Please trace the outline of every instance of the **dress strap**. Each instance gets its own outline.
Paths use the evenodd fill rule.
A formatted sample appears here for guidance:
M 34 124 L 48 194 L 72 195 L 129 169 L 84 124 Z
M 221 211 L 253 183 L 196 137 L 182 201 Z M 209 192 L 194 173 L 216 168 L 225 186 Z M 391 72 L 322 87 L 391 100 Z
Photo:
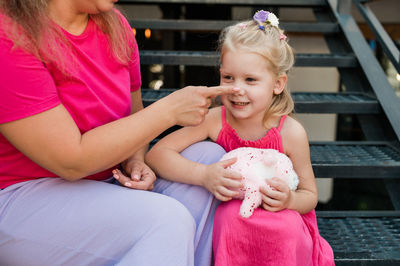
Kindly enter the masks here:
M 277 127 L 278 132 L 280 132 L 283 126 L 284 122 L 287 117 L 287 115 L 285 115 L 281 117 L 278 128 Z
M 226 123 L 226 113 L 225 106 L 221 106 L 221 113 L 222 125 L 225 125 Z

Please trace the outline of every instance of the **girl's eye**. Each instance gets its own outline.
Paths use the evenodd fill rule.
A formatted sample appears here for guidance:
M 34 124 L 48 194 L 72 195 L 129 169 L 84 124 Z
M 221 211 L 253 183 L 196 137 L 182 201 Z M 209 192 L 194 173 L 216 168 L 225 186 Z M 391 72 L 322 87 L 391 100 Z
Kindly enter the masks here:
M 252 78 L 246 78 L 247 83 L 248 82 L 253 82 L 257 80 L 253 78 Z
M 222 79 L 228 80 L 232 80 L 233 79 L 232 76 L 227 75 L 222 77 L 224 78 Z

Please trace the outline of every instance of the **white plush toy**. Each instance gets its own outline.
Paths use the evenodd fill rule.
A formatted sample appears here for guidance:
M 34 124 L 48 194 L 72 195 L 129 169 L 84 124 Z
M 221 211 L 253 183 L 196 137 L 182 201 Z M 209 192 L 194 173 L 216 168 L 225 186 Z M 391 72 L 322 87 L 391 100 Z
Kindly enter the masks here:
M 275 177 L 282 178 L 288 185 L 291 190 L 296 190 L 299 181 L 296 173 L 293 168 L 292 162 L 285 154 L 273 149 L 263 149 L 247 147 L 243 147 L 231 151 L 225 154 L 220 160 L 225 160 L 236 157 L 237 161 L 228 168 L 241 174 L 243 178 L 244 188 L 239 190 L 240 194 L 237 198 L 239 199 L 243 199 L 240 209 L 240 215 L 245 218 L 250 217 L 253 213 L 254 209 L 260 206 L 262 201 L 261 193 L 258 189 L 262 186 L 266 186 L 269 187 L 265 180 Z

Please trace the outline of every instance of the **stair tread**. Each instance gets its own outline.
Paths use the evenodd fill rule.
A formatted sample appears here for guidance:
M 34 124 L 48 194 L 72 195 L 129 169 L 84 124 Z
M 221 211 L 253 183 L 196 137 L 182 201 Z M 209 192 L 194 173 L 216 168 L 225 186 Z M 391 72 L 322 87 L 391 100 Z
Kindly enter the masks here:
M 400 153 L 399 149 L 391 144 L 391 142 L 383 141 L 378 142 L 362 141 L 333 141 L 329 142 L 310 142 L 310 153 L 313 169 L 316 177 L 354 178 L 400 178 Z
M 296 113 L 327 113 L 372 114 L 381 113 L 381 109 L 376 99 L 363 93 L 342 93 L 306 92 L 293 92 L 292 95 L 295 102 L 295 109 Z M 166 96 L 177 89 L 162 89 L 158 90 L 144 89 L 142 91 L 142 96 L 145 107 L 146 106 Z
M 359 178 L 363 179 L 374 178 L 400 178 L 400 151 L 389 142 L 383 141 L 378 142 L 362 141 L 330 141 L 328 142 L 310 142 L 310 154 L 313 169 L 316 177 L 321 178 Z M 155 144 L 159 139 L 152 140 L 151 146 Z
M 140 50 L 140 58 L 141 64 L 153 64 L 176 65 L 181 65 L 212 66 L 217 66 L 219 62 L 219 52 L 203 51 L 186 51 L 146 50 Z M 332 54 L 300 53 L 295 55 L 295 66 L 311 66 L 334 67 L 353 67 L 357 66 L 357 61 L 353 54 Z
M 317 212 L 317 220 L 320 233 L 329 243 L 334 251 L 335 261 L 358 260 L 374 260 L 372 261 L 391 259 L 400 262 L 400 211 L 384 212 L 369 212 L 373 215 L 364 215 L 362 211 L 358 211 L 338 212 L 342 214 L 336 217 L 335 212 L 329 212 L 331 215 L 321 215 L 325 212 Z
M 186 30 L 209 31 L 219 31 L 228 26 L 235 24 L 240 21 L 224 20 L 200 20 L 178 19 L 141 19 L 136 20 L 130 20 L 130 25 L 137 29 L 145 29 L 149 28 L 153 30 L 180 30 L 184 31 Z M 281 28 L 288 32 L 297 32 L 328 33 L 334 33 L 339 32 L 339 28 L 337 23 L 321 22 L 281 22 L 280 25 Z
M 335 141 L 333 142 L 311 142 L 311 159 L 313 164 L 328 165 L 349 165 L 372 166 L 393 166 L 400 167 L 400 151 L 390 145 L 390 142 L 378 141 L 380 142 L 360 141 Z

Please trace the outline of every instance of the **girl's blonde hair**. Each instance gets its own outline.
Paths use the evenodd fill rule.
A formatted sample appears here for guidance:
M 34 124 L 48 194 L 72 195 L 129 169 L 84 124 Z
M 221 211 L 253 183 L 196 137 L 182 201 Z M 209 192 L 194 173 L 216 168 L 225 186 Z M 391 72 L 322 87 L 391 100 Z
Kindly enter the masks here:
M 49 0 L 9 0 L 5 1 L 0 1 L 0 10 L 4 15 L 0 24 L 2 31 L 14 42 L 14 47 L 18 47 L 32 54 L 44 63 L 53 63 L 60 67 L 63 72 L 69 72 L 70 64 L 70 58 L 65 57 L 71 54 L 65 53 L 65 49 L 71 48 L 66 38 L 59 27 L 56 26 L 47 15 L 47 9 Z M 92 19 L 106 35 L 110 41 L 111 53 L 117 60 L 123 64 L 128 64 L 131 58 L 133 51 L 132 44 L 134 40 L 133 32 L 125 25 L 117 11 L 111 10 L 107 12 L 89 15 Z
M 226 51 L 231 51 L 240 50 L 258 54 L 267 60 L 272 72 L 278 77 L 281 75 L 287 75 L 294 63 L 294 56 L 292 47 L 288 43 L 284 31 L 277 26 L 273 26 L 269 24 L 261 25 L 253 19 L 248 21 L 240 22 L 234 25 L 226 27 L 221 33 L 219 40 L 219 44 L 220 58 L 222 59 Z M 294 103 L 290 93 L 286 86 L 280 95 L 274 94 L 271 105 L 264 115 L 263 124 L 265 125 L 269 117 L 276 116 L 288 115 L 292 113 L 294 108 Z

